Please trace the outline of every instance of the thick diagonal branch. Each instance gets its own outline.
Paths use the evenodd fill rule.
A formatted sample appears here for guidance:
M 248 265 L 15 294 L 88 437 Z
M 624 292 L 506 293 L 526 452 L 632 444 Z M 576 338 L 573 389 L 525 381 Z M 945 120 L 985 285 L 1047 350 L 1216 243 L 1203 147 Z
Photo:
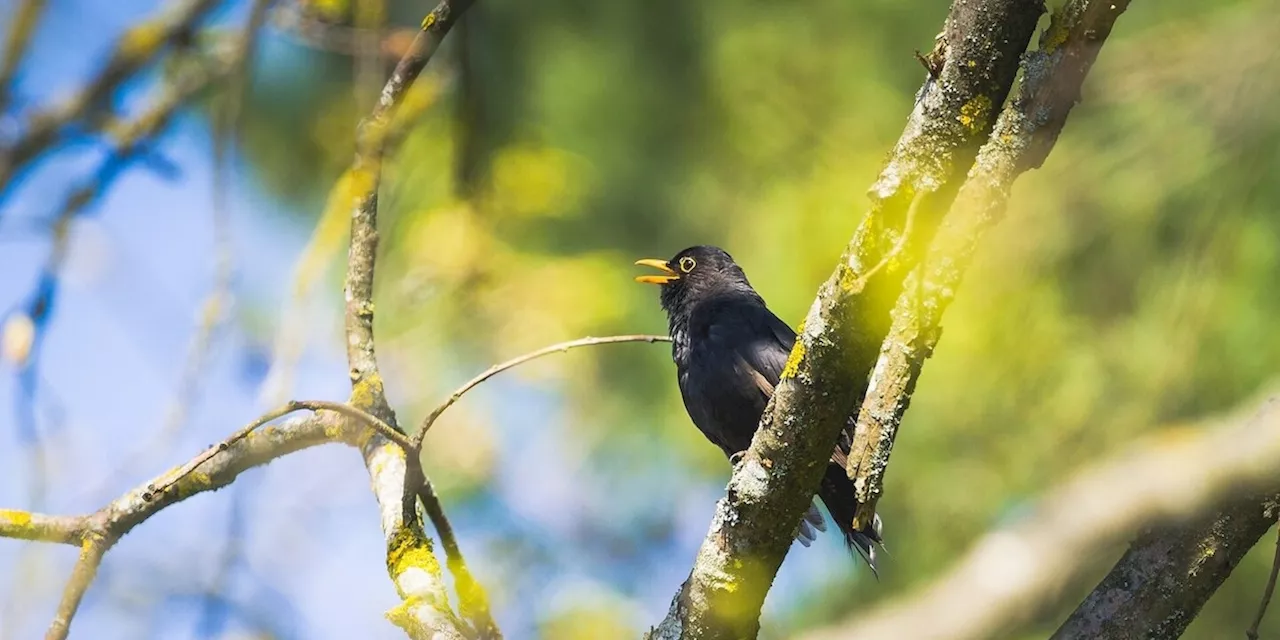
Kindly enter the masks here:
M 1122 640 L 1135 637 L 1162 638 L 1179 638 L 1206 602 L 1216 591 L 1248 552 L 1276 522 L 1277 510 L 1276 495 L 1265 498 L 1245 497 L 1207 516 L 1189 522 L 1156 527 L 1139 535 L 1115 566 L 1054 634 L 1050 640 Z
M 919 246 L 924 246 L 993 124 L 997 107 L 1003 104 L 1043 7 L 1039 0 L 958 0 L 953 5 L 933 58 L 940 60 L 940 70 L 925 82 L 903 134 L 870 194 L 871 206 L 831 277 L 822 287 L 801 329 L 797 343 L 746 457 L 733 474 L 690 575 L 674 599 L 668 616 L 651 635 L 656 638 L 754 638 L 762 602 L 792 539 L 796 524 L 809 504 L 839 434 L 864 394 L 866 382 L 889 326 L 888 311 Z M 920 207 L 912 236 L 903 240 L 909 210 Z
M 1071 0 L 1052 20 L 1040 39 L 1040 49 L 1025 54 L 1021 84 L 1016 96 L 1002 111 L 988 143 L 984 145 L 922 264 L 907 280 L 892 312 L 892 326 L 884 342 L 858 417 L 847 468 L 861 506 L 856 521 L 860 525 L 870 522 L 883 487 L 883 478 L 897 431 L 923 366 L 940 337 L 942 315 L 951 303 L 983 235 L 1003 217 L 1014 181 L 1026 170 L 1040 166 L 1051 150 L 1080 94 L 1082 83 L 1119 15 L 1126 9 L 1129 0 Z

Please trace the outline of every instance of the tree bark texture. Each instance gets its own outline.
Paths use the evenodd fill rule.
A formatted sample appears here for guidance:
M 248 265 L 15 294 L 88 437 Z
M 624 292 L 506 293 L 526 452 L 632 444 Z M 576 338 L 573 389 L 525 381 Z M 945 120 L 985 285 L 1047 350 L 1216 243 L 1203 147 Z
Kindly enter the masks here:
M 674 598 L 668 615 L 650 635 L 654 638 L 745 638 L 756 636 L 763 600 L 789 547 L 801 515 L 807 509 L 837 438 L 866 391 L 866 383 L 890 324 L 888 311 L 913 263 L 913 247 L 926 246 L 939 217 L 949 207 L 959 183 L 991 130 L 999 106 L 1006 98 L 1044 5 L 1038 0 L 957 0 L 952 7 L 932 58 L 937 62 L 920 92 L 905 129 L 870 193 L 871 206 L 832 275 L 823 285 L 802 326 L 795 347 L 749 451 L 732 476 L 689 577 Z

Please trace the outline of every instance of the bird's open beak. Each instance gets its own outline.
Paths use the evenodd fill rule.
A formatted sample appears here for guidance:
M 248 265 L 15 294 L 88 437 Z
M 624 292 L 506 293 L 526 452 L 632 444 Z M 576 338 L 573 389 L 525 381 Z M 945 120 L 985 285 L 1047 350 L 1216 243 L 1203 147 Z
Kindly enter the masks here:
M 643 259 L 635 262 L 636 265 L 652 267 L 665 273 L 662 275 L 651 275 L 637 276 L 635 280 L 641 283 L 656 284 L 663 285 L 680 278 L 679 274 L 669 266 L 665 260 L 655 259 Z

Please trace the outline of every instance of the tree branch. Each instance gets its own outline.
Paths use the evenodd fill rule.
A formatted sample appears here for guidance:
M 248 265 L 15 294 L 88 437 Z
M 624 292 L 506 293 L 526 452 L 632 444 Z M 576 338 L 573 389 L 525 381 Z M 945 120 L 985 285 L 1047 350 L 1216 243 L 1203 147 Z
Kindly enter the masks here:
M 163 132 L 177 112 L 197 94 L 215 82 L 230 75 L 249 54 L 250 37 L 243 34 L 229 50 L 216 53 L 204 64 L 192 65 L 159 90 L 156 99 L 137 117 L 124 122 L 108 121 L 104 127 L 108 136 L 113 138 L 114 148 L 95 173 L 70 190 L 52 217 L 52 244 L 49 255 L 36 280 L 36 286 L 27 303 L 25 312 L 34 331 L 30 338 L 30 361 L 19 362 L 21 368 L 37 367 L 38 348 L 48 324 L 49 312 L 56 302 L 61 274 L 70 240 L 72 221 L 102 196 L 122 171 L 142 153 L 148 143 Z
M 646 335 L 620 335 L 622 336 L 590 337 L 554 344 L 519 356 L 493 366 L 465 383 L 453 392 L 448 399 L 433 410 L 423 421 L 418 430 L 413 436 L 412 441 L 415 449 L 420 447 L 426 433 L 443 412 L 449 408 L 470 390 L 497 374 L 514 367 L 544 356 L 563 352 L 580 347 L 630 342 L 641 342 L 650 343 L 671 341 L 670 336 Z
M 920 268 L 909 276 L 892 312 L 892 325 L 882 347 L 860 410 L 847 466 L 860 506 L 855 522 L 861 529 L 873 520 L 875 506 L 883 490 L 883 478 L 898 429 L 926 359 L 930 357 L 940 337 L 942 315 L 952 301 L 982 237 L 1004 215 L 1014 181 L 1025 171 L 1042 165 L 1063 127 L 1070 111 L 1079 100 L 1083 82 L 1119 15 L 1127 8 L 1128 0 L 1072 0 L 1056 13 L 1040 39 L 1040 48 L 1023 56 L 1022 79 L 1017 95 L 1002 111 L 988 143 L 984 145 Z
M 1258 630 L 1263 620 L 1273 594 L 1280 568 L 1280 535 L 1277 535 L 1276 549 L 1267 583 L 1255 617 L 1246 633 L 1247 640 L 1259 640 Z
M 386 564 L 389 576 L 403 602 L 388 612 L 387 617 L 414 639 L 462 640 L 468 636 L 467 628 L 451 608 L 440 566 L 434 552 L 432 540 L 425 535 L 415 512 L 406 514 L 403 498 L 406 485 L 421 486 L 425 480 L 419 471 L 416 482 L 405 482 L 414 475 L 407 461 L 417 459 L 406 456 L 400 448 L 376 437 L 385 444 L 377 446 L 366 445 L 363 449 L 374 495 L 379 506 L 380 520 L 387 546 Z
M 462 554 L 451 524 L 444 511 L 442 504 L 431 483 L 425 479 L 419 485 L 417 496 L 421 501 L 427 514 L 438 534 L 445 551 L 447 565 L 455 580 L 455 589 L 458 595 L 458 608 L 461 615 L 472 622 L 480 638 L 502 638 L 501 633 L 492 617 L 486 592 L 470 571 Z
M 371 114 L 359 125 L 355 160 L 348 174 L 353 184 L 354 200 L 351 217 L 351 239 L 345 283 L 345 319 L 349 372 L 352 384 L 350 404 L 396 427 L 396 419 L 386 399 L 376 357 L 373 328 L 374 311 L 373 290 L 378 237 L 377 224 L 377 200 L 387 132 L 395 114 L 406 93 L 440 45 L 448 31 L 471 4 L 470 0 L 443 0 L 423 21 L 419 33 L 388 79 Z M 361 447 L 381 516 L 382 528 L 387 545 L 387 569 L 403 603 L 388 613 L 388 617 L 414 638 L 463 639 L 468 631 L 451 609 L 431 540 L 424 535 L 417 512 L 417 489 L 427 481 L 414 446 L 410 454 L 377 434 Z M 497 629 L 491 618 L 471 621 L 475 629 Z
M 330 442 L 344 442 L 357 447 L 367 437 L 368 429 L 363 425 L 355 428 L 337 412 L 326 412 L 255 430 L 243 430 L 231 441 L 212 448 L 181 467 L 166 472 L 148 482 L 125 493 L 94 513 L 80 516 L 53 516 L 13 510 L 0 510 L 0 537 L 79 545 L 83 551 L 46 638 L 65 638 L 79 603 L 92 580 L 104 554 L 122 537 L 135 527 L 167 507 L 197 494 L 218 489 L 230 484 L 244 471 L 301 449 Z M 256 420 L 255 428 L 268 420 Z
M 398 450 L 409 445 L 408 438 L 389 425 L 363 411 L 343 404 L 323 401 L 295 401 L 268 412 L 181 466 L 171 470 L 128 492 L 93 514 L 78 516 L 54 516 L 14 510 L 0 510 L 0 537 L 79 545 L 83 551 L 65 591 L 61 604 L 46 638 L 65 638 L 83 595 L 95 575 L 102 558 L 118 540 L 138 525 L 165 508 L 199 493 L 216 490 L 229 484 L 244 471 L 297 450 L 328 442 L 343 442 L 363 449 L 370 439 L 378 436 Z M 276 426 L 263 426 L 271 421 L 298 410 L 316 411 L 312 417 L 292 419 Z M 411 569 L 425 560 L 411 553 L 414 549 L 401 549 L 407 556 L 396 556 L 398 562 L 410 562 Z M 421 589 L 400 587 L 405 594 L 420 595 Z M 448 604 L 440 582 L 440 601 L 447 610 Z M 401 485 L 394 482 L 397 473 L 394 469 L 388 477 L 398 489 Z M 404 457 L 401 453 L 399 477 L 403 477 Z M 472 580 L 471 589 L 480 588 Z M 412 584 L 414 576 L 405 580 Z
M 1223 509 L 1189 523 L 1159 527 L 1140 534 L 1117 564 L 1053 635 L 1052 640 L 1119 640 L 1136 637 L 1178 638 L 1195 618 L 1203 605 L 1226 579 L 1246 554 L 1276 521 L 1275 497 L 1240 499 Z
M 153 494 L 162 494 L 194 472 L 202 465 L 220 452 L 225 451 L 267 423 L 299 410 L 326 411 L 342 414 L 369 428 L 403 448 L 409 447 L 409 439 L 393 427 L 368 413 L 345 404 L 325 401 L 290 401 L 278 408 L 267 412 L 221 442 L 211 447 L 181 467 L 169 477 L 149 488 L 151 492 L 143 497 L 149 500 Z
M 862 398 L 867 380 L 889 327 L 887 310 L 916 258 L 914 248 L 927 245 L 933 230 L 994 122 L 996 107 L 1004 102 L 1043 7 L 1039 0 L 956 0 L 939 41 L 940 72 L 927 78 L 900 140 L 870 193 L 871 205 L 832 276 L 825 282 L 808 314 L 780 382 L 745 459 L 736 467 L 689 577 L 675 598 L 666 619 L 650 635 L 655 638 L 754 638 L 763 599 L 790 544 L 796 526 L 810 502 L 839 433 Z M 902 245 L 906 217 L 914 201 L 921 209 L 913 233 L 898 256 L 889 255 Z M 868 271 L 888 257 L 893 258 L 868 279 Z
M 115 543 L 116 539 L 107 537 L 91 531 L 84 536 L 79 557 L 64 592 L 49 629 L 46 634 L 46 640 L 65 640 L 69 632 L 71 623 L 86 591 L 96 576 L 98 569 L 107 550 Z
M 345 288 L 347 348 L 348 360 L 353 387 L 352 404 L 390 422 L 395 422 L 386 399 L 376 360 L 373 332 L 373 282 L 378 239 L 377 224 L 377 198 L 386 132 L 396 109 L 410 86 L 425 67 L 454 23 L 471 4 L 470 0 L 455 1 L 445 0 L 424 19 L 422 28 L 388 80 L 373 111 L 359 126 L 356 155 L 353 170 L 358 188 L 352 215 L 352 229 Z
M 998 638 L 1032 620 L 1090 567 L 1080 559 L 1127 539 L 1144 526 L 1195 516 L 1247 492 L 1275 492 L 1274 470 L 1280 462 L 1280 403 L 1273 396 L 1249 419 L 1229 419 L 1224 426 L 1195 430 L 1168 430 L 1153 437 L 1145 444 L 1078 475 L 1047 494 L 1025 520 L 988 534 L 945 576 L 904 601 L 893 603 L 839 628 L 810 634 L 803 640 L 833 640 L 840 638 L 867 640 L 905 638 L 947 640 Z M 1199 542 L 1216 540 L 1190 534 L 1166 567 L 1203 568 L 1213 573 L 1234 565 L 1245 550 L 1233 545 L 1222 557 L 1209 558 Z M 1062 638 L 1148 636 L 1150 618 L 1144 618 L 1126 634 L 1096 636 L 1091 633 L 1054 636 Z M 1230 526 L 1248 530 L 1242 523 L 1250 518 L 1274 522 L 1274 513 L 1266 517 L 1256 502 L 1243 508 L 1254 512 Z M 1157 608 L 1167 614 L 1178 609 L 1181 596 L 1176 591 L 1160 593 L 1172 601 Z M 1149 594 L 1139 605 L 1155 603 L 1158 582 L 1140 588 Z M 1156 557 L 1153 551 L 1129 562 L 1135 566 Z M 1100 612 L 1103 617 L 1115 619 L 1114 611 Z M 1177 637 L 1174 632 L 1151 637 Z M 1211 546 L 1213 555 L 1223 547 Z M 1265 528 L 1253 534 L 1255 541 Z
M 79 545 L 86 523 L 84 517 L 64 516 L 55 516 L 19 510 L 0 509 L 0 537 L 45 542 Z
M 57 142 L 62 131 L 69 125 L 98 109 L 117 87 L 145 67 L 165 48 L 190 36 L 195 25 L 217 4 L 217 0 L 183 0 L 165 8 L 162 14 L 134 26 L 118 39 L 102 70 L 65 102 L 33 114 L 23 135 L 11 145 L 0 151 L 0 193 L 5 191 L 18 171 Z
M 3 52 L 3 57 L 0 61 L 0 115 L 6 110 L 13 94 L 13 83 L 18 70 L 25 58 L 31 40 L 47 5 L 47 0 L 23 0 L 21 5 L 13 14 L 6 37 Z

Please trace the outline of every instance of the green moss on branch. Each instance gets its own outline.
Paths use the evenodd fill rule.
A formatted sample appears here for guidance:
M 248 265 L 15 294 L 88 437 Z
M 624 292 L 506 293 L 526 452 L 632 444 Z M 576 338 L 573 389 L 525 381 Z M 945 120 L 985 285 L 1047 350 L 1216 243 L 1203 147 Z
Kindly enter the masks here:
M 806 318 L 791 359 L 747 455 L 734 473 L 688 581 L 677 595 L 667 619 L 651 635 L 656 638 L 739 638 L 756 636 L 760 606 L 791 541 L 797 523 L 810 502 L 837 437 L 861 399 L 889 325 L 889 308 L 947 206 L 993 123 L 992 105 L 1003 104 L 1043 7 L 1039 0 L 956 0 L 942 34 L 941 72 L 925 82 L 903 133 L 869 194 L 872 203 L 833 273 L 821 289 Z M 908 225 L 916 205 L 920 214 Z

